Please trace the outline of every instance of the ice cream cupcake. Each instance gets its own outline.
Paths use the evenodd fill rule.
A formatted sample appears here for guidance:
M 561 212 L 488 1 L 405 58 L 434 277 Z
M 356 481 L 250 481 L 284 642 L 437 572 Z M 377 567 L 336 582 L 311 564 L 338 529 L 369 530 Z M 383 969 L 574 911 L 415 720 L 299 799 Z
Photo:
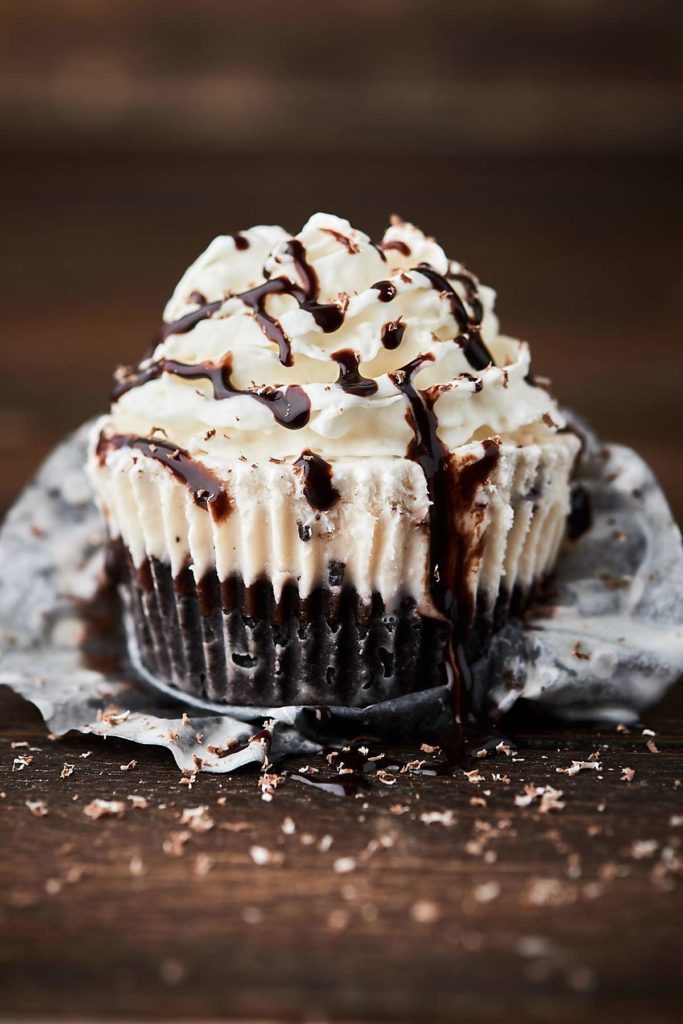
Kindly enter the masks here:
M 185 273 L 168 304 L 152 348 L 138 367 L 118 370 L 111 410 L 95 427 L 88 468 L 105 521 L 134 660 L 151 679 L 210 703 L 263 706 L 299 703 L 362 706 L 449 681 L 462 670 L 462 658 L 475 657 L 511 606 L 522 607 L 537 584 L 551 572 L 564 534 L 578 440 L 565 426 L 554 399 L 532 378 L 528 345 L 499 334 L 493 293 L 414 226 L 394 218 L 379 245 L 335 215 L 316 214 L 296 236 L 269 225 L 217 238 Z

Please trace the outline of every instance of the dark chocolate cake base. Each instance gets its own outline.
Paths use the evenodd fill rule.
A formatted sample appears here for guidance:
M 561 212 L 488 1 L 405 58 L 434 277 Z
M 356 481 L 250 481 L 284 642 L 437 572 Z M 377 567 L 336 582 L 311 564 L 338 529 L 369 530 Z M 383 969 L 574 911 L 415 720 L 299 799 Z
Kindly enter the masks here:
M 446 683 L 448 628 L 444 622 L 419 614 L 414 599 L 404 596 L 395 611 L 388 613 L 379 593 L 366 602 L 343 579 L 343 565 L 331 566 L 328 582 L 301 600 L 295 582 L 286 584 L 277 602 L 270 581 L 262 578 L 247 587 L 240 578 L 231 577 L 221 583 L 213 572 L 197 584 L 189 566 L 173 579 L 169 565 L 152 558 L 136 569 L 121 544 L 110 548 L 109 569 L 116 579 L 136 657 L 147 674 L 164 686 L 201 701 L 248 706 L 280 706 L 305 703 L 361 707 Z M 480 607 L 468 632 L 467 658 L 483 650 L 493 628 L 493 617 Z
M 301 600 L 296 583 L 287 583 L 276 603 L 270 581 L 262 578 L 248 587 L 236 576 L 220 582 L 215 574 L 207 575 L 197 585 L 188 566 L 174 580 L 169 565 L 152 558 L 136 569 L 120 545 L 111 547 L 110 568 L 115 574 L 128 625 L 133 635 L 137 657 L 145 671 L 164 685 L 198 699 L 216 703 L 261 706 L 280 706 L 298 703 L 346 705 L 359 707 L 443 684 L 447 628 L 442 622 L 419 615 L 413 600 L 404 597 L 395 613 L 388 614 L 378 593 L 368 602 L 362 601 L 354 588 L 343 584 L 343 567 L 333 567 L 330 581 Z

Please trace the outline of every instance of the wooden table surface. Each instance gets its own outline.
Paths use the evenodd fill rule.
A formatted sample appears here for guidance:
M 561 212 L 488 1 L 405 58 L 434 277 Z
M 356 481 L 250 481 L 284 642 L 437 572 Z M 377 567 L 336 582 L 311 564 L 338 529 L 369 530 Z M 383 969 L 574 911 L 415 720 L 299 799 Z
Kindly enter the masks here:
M 0 697 L 0 830 L 0 937 L 1 1017 L 168 1019 L 435 1021 L 673 1022 L 680 1019 L 681 839 L 683 835 L 683 725 L 681 701 L 672 699 L 647 719 L 655 738 L 634 727 L 629 732 L 514 728 L 518 752 L 476 762 L 471 779 L 459 769 L 452 778 L 390 771 L 359 796 L 339 797 L 296 780 L 301 761 L 289 763 L 271 802 L 262 801 L 255 770 L 228 777 L 200 776 L 190 790 L 165 752 L 79 736 L 51 742 L 35 711 L 5 690 Z M 87 809 L 95 799 L 123 802 L 124 816 L 90 818 Z M 419 756 L 429 766 L 439 755 L 386 749 L 386 762 Z M 529 786 L 560 789 L 562 797 L 529 797 Z M 335 774 L 322 758 L 306 762 L 320 769 L 316 779 Z M 578 774 L 559 773 L 574 761 L 585 762 Z
M 400 772 L 392 786 L 375 779 L 366 795 L 341 799 L 296 781 L 296 762 L 270 802 L 261 801 L 256 774 L 199 778 L 189 791 L 167 753 L 76 736 L 51 742 L 35 712 L 6 690 L 0 693 L 0 1017 L 288 1020 L 670 1022 L 681 1013 L 680 899 L 683 709 L 679 691 L 647 716 L 657 752 L 641 732 L 557 730 L 543 723 L 516 723 L 520 754 L 477 764 L 484 781 Z M 550 373 L 562 398 L 591 417 L 605 435 L 636 445 L 657 469 L 679 517 L 683 512 L 680 435 L 680 263 L 675 259 L 682 212 L 679 165 L 654 159 L 430 160 L 339 156 L 283 160 L 275 180 L 262 156 L 15 152 L 0 164 L 3 194 L 12 200 L 3 228 L 0 276 L 9 294 L 3 310 L 0 507 L 4 508 L 58 438 L 104 405 L 112 364 L 135 359 L 145 346 L 172 283 L 212 234 L 261 220 L 297 224 L 314 208 L 332 208 L 376 232 L 393 208 L 434 231 L 499 291 L 505 326 L 531 339 L 537 372 Z M 125 816 L 92 819 L 83 812 L 94 799 L 124 801 Z M 526 785 L 560 788 L 562 809 L 534 792 L 530 805 Z M 570 775 L 556 772 L 594 754 L 602 765 Z M 209 809 L 194 823 L 182 811 L 204 806 Z M 385 752 L 406 762 L 416 750 Z

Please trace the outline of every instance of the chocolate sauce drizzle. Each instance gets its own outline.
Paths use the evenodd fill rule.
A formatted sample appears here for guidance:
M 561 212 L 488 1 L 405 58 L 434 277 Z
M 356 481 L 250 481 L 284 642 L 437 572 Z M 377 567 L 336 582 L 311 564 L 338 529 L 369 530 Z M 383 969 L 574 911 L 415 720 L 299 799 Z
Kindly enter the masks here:
M 336 383 L 346 393 L 362 397 L 366 397 L 376 392 L 378 387 L 377 382 L 373 379 L 363 377 L 359 370 L 360 359 L 358 353 L 350 349 L 344 349 L 332 354 L 332 359 L 340 365 L 340 372 Z
M 231 500 L 220 479 L 207 467 L 199 461 L 191 457 L 188 452 L 176 446 L 163 441 L 143 438 L 132 435 L 113 435 L 108 437 L 101 434 L 97 444 L 96 454 L 102 463 L 109 451 L 127 447 L 136 449 L 166 466 L 175 476 L 188 486 L 196 503 L 209 511 L 215 521 L 219 521 L 227 517 L 231 510 Z
M 454 274 L 452 279 L 457 280 L 465 286 L 472 313 L 468 313 L 467 309 L 448 279 L 438 273 L 427 264 L 421 263 L 415 269 L 425 276 L 436 290 L 447 295 L 449 299 L 452 313 L 461 333 L 457 340 L 462 346 L 465 356 L 474 369 L 481 370 L 495 363 L 492 356 L 482 339 L 480 333 L 483 309 L 478 293 L 476 282 L 470 275 L 463 273 Z
M 294 365 L 290 340 L 277 319 L 266 311 L 266 299 L 272 295 L 286 295 L 295 299 L 301 309 L 309 312 L 324 333 L 333 333 L 343 325 L 345 313 L 336 303 L 319 303 L 319 282 L 314 268 L 307 262 L 305 248 L 298 239 L 289 239 L 281 250 L 291 258 L 301 283 L 297 284 L 282 276 L 267 279 L 264 283 L 235 296 L 252 312 L 256 321 L 268 339 L 277 345 L 280 363 L 288 367 Z M 482 370 L 494 362 L 480 334 L 483 309 L 475 279 L 467 272 L 459 271 L 451 276 L 465 287 L 470 313 L 448 278 L 441 275 L 428 264 L 422 263 L 413 269 L 425 276 L 434 288 L 448 297 L 460 334 L 457 339 L 473 369 Z M 197 308 L 174 322 L 163 322 L 153 341 L 148 356 L 171 335 L 186 333 L 219 310 L 225 299 L 206 302 L 203 295 L 193 291 L 191 298 L 198 303 Z M 381 343 L 388 349 L 398 348 L 405 329 L 399 319 L 383 326 Z M 392 280 L 382 280 L 371 286 L 378 294 L 379 302 L 390 303 L 398 292 Z M 407 257 L 411 249 L 401 240 L 385 242 L 378 250 L 395 249 Z M 332 230 L 325 229 L 352 252 L 356 250 L 352 240 Z M 236 233 L 233 237 L 237 249 L 247 248 L 250 242 L 242 235 Z M 140 384 L 151 377 L 140 377 Z
M 164 372 L 166 360 L 162 359 L 152 363 L 145 368 L 121 367 L 115 372 L 115 382 L 111 394 L 111 398 L 114 403 L 129 391 L 141 386 L 152 380 L 157 379 Z
M 408 257 L 411 255 L 411 249 L 403 240 L 391 240 L 380 243 L 381 249 L 385 251 L 390 250 L 395 250 L 401 253 L 403 256 Z
M 237 296 L 254 314 L 256 320 L 266 336 L 278 346 L 280 363 L 285 366 L 293 365 L 290 341 L 277 319 L 268 314 L 265 309 L 265 299 L 272 294 L 288 295 L 294 298 L 302 309 L 309 312 L 324 333 L 332 333 L 341 327 L 344 317 L 342 310 L 334 303 L 317 303 L 319 284 L 314 270 L 306 261 L 304 247 L 298 239 L 291 239 L 285 245 L 285 250 L 292 258 L 298 274 L 303 282 L 302 287 L 283 277 L 273 278 L 254 288 Z
M 453 596 L 449 587 L 448 565 L 450 548 L 449 537 L 450 532 L 448 511 L 450 507 L 447 482 L 450 454 L 437 435 L 437 420 L 433 408 L 437 396 L 435 392 L 420 392 L 414 384 L 413 379 L 426 362 L 431 362 L 435 359 L 431 353 L 417 357 L 400 369 L 389 374 L 391 380 L 407 399 L 409 403 L 408 417 L 413 433 L 406 455 L 420 466 L 425 477 L 430 499 L 430 559 L 431 563 L 430 588 L 436 608 L 450 615 L 453 602 Z
M 438 387 L 421 391 L 414 385 L 414 377 L 424 365 L 434 359 L 432 353 L 417 357 L 405 366 L 389 375 L 395 385 L 409 401 L 408 419 L 414 433 L 405 455 L 420 466 L 425 477 L 430 501 L 430 592 L 434 606 L 451 627 L 448 658 L 454 681 L 454 714 L 457 726 L 464 725 L 469 674 L 463 651 L 471 611 L 467 585 L 468 555 L 468 540 L 456 530 L 456 514 L 470 508 L 482 483 L 491 475 L 499 456 L 499 443 L 492 439 L 484 440 L 484 457 L 459 469 L 457 474 L 452 471 L 450 452 L 438 436 L 438 421 L 433 408 L 439 393 Z
M 148 352 L 148 356 L 171 335 L 187 333 L 203 320 L 211 317 L 224 303 L 224 298 L 208 302 L 204 301 L 194 310 L 173 322 L 162 322 L 153 339 Z M 205 299 L 202 295 L 194 292 L 192 298 Z
M 346 249 L 349 254 L 357 254 L 360 252 L 360 248 L 356 242 L 350 237 L 334 229 L 328 228 L 321 228 L 322 232 L 331 236 L 341 245 Z
M 473 504 L 479 489 L 490 477 L 499 459 L 500 451 L 499 441 L 488 437 L 481 442 L 484 449 L 484 455 L 479 459 L 475 459 L 460 468 L 458 475 L 457 489 L 459 506 L 463 509 L 469 509 Z
M 483 308 L 479 294 L 477 281 L 470 273 L 461 268 L 456 272 L 447 274 L 450 280 L 456 280 L 464 286 L 467 296 L 467 300 L 473 311 L 473 318 L 477 324 L 481 324 L 483 317 Z
M 395 285 L 389 280 L 382 280 L 372 285 L 371 287 L 378 292 L 379 301 L 386 303 L 391 302 L 395 297 L 397 293 Z
M 299 285 L 283 277 L 272 278 L 253 288 L 234 296 L 252 311 L 257 322 L 268 339 L 277 345 L 280 362 L 285 366 L 293 365 L 290 341 L 278 320 L 265 311 L 265 303 L 268 296 L 277 294 L 292 296 L 302 309 L 310 313 L 324 333 L 332 333 L 342 325 L 344 318 L 342 311 L 335 303 L 318 303 L 319 284 L 316 273 L 307 261 L 304 247 L 298 239 L 290 239 L 284 246 L 284 252 L 292 258 L 298 275 L 303 283 Z M 178 320 L 162 324 L 153 341 L 152 351 L 170 335 L 186 333 L 202 320 L 208 318 L 222 306 L 225 298 L 208 303 L 204 303 Z M 248 240 L 240 235 L 234 235 L 237 249 L 244 249 L 249 245 Z
M 401 321 L 400 317 L 395 320 L 384 324 L 381 330 L 381 342 L 384 347 L 389 350 L 394 350 L 399 347 L 405 332 L 405 325 Z
M 339 493 L 332 483 L 332 468 L 330 464 L 309 449 L 304 449 L 299 457 L 293 464 L 295 468 L 301 470 L 303 478 L 303 488 L 306 499 L 313 508 L 320 511 L 326 511 L 334 505 L 339 498 Z
M 469 312 L 450 280 L 437 272 L 429 264 L 421 263 L 412 271 L 417 271 L 429 280 L 433 288 L 447 296 L 450 302 L 451 310 L 460 332 L 456 340 L 462 347 L 466 358 L 474 369 L 481 370 L 495 363 L 481 336 L 481 323 L 483 315 L 483 307 L 479 297 L 476 280 L 465 272 L 460 271 L 452 275 L 452 279 L 460 282 L 465 288 L 471 312 Z M 397 291 L 392 280 L 384 280 L 375 283 L 372 288 L 376 290 L 380 301 L 389 302 L 395 298 Z M 382 341 L 388 349 L 392 344 L 386 345 L 383 328 Z
M 267 406 L 278 424 L 289 429 L 300 429 L 308 423 L 310 416 L 310 401 L 302 386 L 295 385 L 279 388 L 265 386 L 254 390 L 235 388 L 231 382 L 231 360 L 228 356 L 222 364 L 207 362 L 195 364 L 185 364 L 171 359 L 160 359 L 145 369 L 119 380 L 113 392 L 113 400 L 117 399 L 126 392 L 166 373 L 188 380 L 207 379 L 211 382 L 214 400 L 224 400 L 244 395 Z

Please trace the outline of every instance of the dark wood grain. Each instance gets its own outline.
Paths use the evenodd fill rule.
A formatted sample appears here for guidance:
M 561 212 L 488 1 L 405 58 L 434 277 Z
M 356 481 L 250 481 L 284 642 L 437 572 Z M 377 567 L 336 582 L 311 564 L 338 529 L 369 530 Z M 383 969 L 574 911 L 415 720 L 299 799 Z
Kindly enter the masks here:
M 484 780 L 476 785 L 458 771 L 453 778 L 398 774 L 390 787 L 375 780 L 368 795 L 339 799 L 295 781 L 299 761 L 285 765 L 286 778 L 269 803 L 260 799 L 255 771 L 229 777 L 201 776 L 189 791 L 167 753 L 80 736 L 48 740 L 36 713 L 7 691 L 0 692 L 0 970 L 3 1017 L 178 1019 L 441 1021 L 674 1022 L 680 1010 L 680 900 L 683 729 L 678 698 L 650 716 L 659 753 L 649 750 L 639 727 L 624 733 L 518 726 L 518 761 L 503 755 L 477 764 Z M 565 808 L 541 814 L 538 801 L 523 809 L 514 802 L 528 784 L 561 788 Z M 83 810 L 95 798 L 123 800 L 128 806 L 122 818 L 88 819 Z M 215 826 L 201 834 L 180 823 L 183 809 L 204 805 Z M 602 768 L 568 776 L 555 771 L 598 751 Z M 190 835 L 179 857 L 168 853 L 168 838 L 180 829 Z M 456 824 L 424 823 L 421 815 L 452 811 Z M 256 845 L 270 852 L 272 863 L 257 867 L 249 852 Z M 25 801 L 45 801 L 48 815 L 36 818 Z M 353 858 L 354 869 L 342 875 L 334 867 L 340 858 Z M 29 766 L 12 772 L 13 758 L 30 754 Z M 133 809 L 127 796 L 145 796 L 148 808 Z M 286 817 L 296 823 L 293 835 L 281 831 Z M 633 782 L 622 781 L 623 768 L 635 770 Z M 69 778 L 59 778 L 65 763 L 75 766 Z
M 0 9 L 0 125 L 5 138 L 108 140 L 122 146 L 189 146 L 208 153 L 223 145 L 233 152 L 264 144 L 280 155 L 299 151 L 337 153 L 341 144 L 372 153 L 462 155 L 476 150 L 505 155 L 525 150 L 577 153 L 681 152 L 680 112 L 683 21 L 677 0 L 648 0 L 648 4 L 608 0 L 566 0 L 562 3 L 449 0 L 338 0 L 333 4 L 299 3 L 296 15 L 276 0 L 252 0 L 248 5 L 211 0 L 190 4 L 182 0 L 99 0 L 56 4 L 53 0 L 5 0 Z

